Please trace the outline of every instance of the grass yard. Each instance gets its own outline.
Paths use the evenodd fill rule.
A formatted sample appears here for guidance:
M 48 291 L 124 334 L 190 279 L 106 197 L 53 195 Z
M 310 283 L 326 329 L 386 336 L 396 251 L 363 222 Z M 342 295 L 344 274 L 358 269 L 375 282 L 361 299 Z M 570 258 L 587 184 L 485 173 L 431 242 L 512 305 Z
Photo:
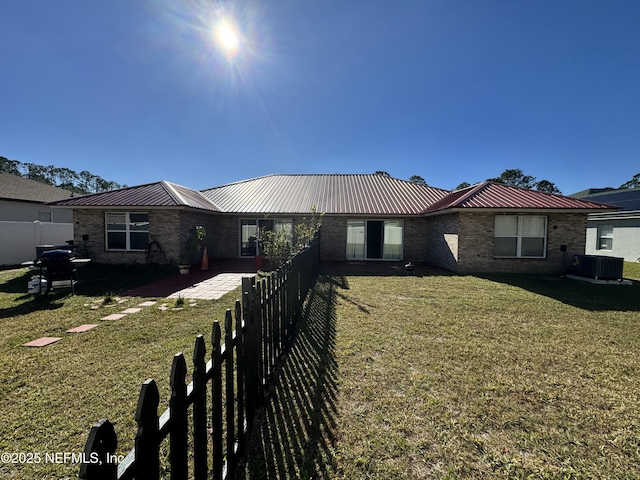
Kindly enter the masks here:
M 74 297 L 63 291 L 37 299 L 25 294 L 30 275 L 26 269 L 0 271 L 0 319 L 2 330 L 0 341 L 0 384 L 2 388 L 0 399 L 0 452 L 51 453 L 61 452 L 82 453 L 91 426 L 95 421 L 107 417 L 114 423 L 119 439 L 118 454 L 126 454 L 132 447 L 137 427 L 134 418 L 141 383 L 150 376 L 157 381 L 161 396 L 160 413 L 167 407 L 170 392 L 169 377 L 173 355 L 181 350 L 190 364 L 196 335 L 202 333 L 209 340 L 213 320 L 224 320 L 225 309 L 233 307 L 235 299 L 239 297 L 239 290 L 216 301 L 198 301 L 196 306 L 187 306 L 181 311 L 161 311 L 157 308 L 162 302 L 115 321 L 100 321 L 102 317 L 137 305 L 149 299 L 122 297 L 124 303 L 100 304 L 108 293 L 128 289 L 175 273 L 175 268 L 148 267 L 142 266 L 125 268 L 90 265 L 80 271 L 80 294 Z M 0 463 L 0 478 L 19 479 L 48 479 L 77 478 L 79 465 L 68 462 L 60 464 L 24 464 Z M 59 342 L 42 348 L 28 348 L 20 345 L 43 336 L 62 337 Z M 98 328 L 82 333 L 65 333 L 69 329 L 82 324 L 99 324 Z
M 451 478 L 637 478 L 640 467 L 640 265 L 625 264 L 625 276 L 639 281 L 632 286 L 598 286 L 559 278 L 508 275 L 404 277 L 321 277 L 311 292 L 295 342 L 277 376 L 238 478 Z M 174 273 L 170 270 L 141 267 L 120 269 L 90 265 L 80 276 L 87 280 L 75 298 L 63 292 L 37 299 L 25 294 L 29 273 L 24 270 L 0 270 L 0 385 L 0 452 L 33 453 L 82 452 L 92 422 L 107 416 L 115 425 L 120 441 L 116 454 L 124 454 L 131 449 L 136 431 L 134 416 L 141 382 L 153 376 L 161 392 L 160 412 L 168 405 L 171 356 L 181 350 L 189 361 L 197 333 L 209 338 L 212 320 L 221 320 L 239 295 L 239 290 L 216 301 L 201 301 L 182 310 L 161 312 L 155 305 L 116 321 L 99 320 L 148 299 L 123 297 L 124 304 L 101 304 L 106 296 Z M 43 465 L 0 463 L 0 477 L 14 479 L 76 478 L 79 465 L 68 463 Z M 28 348 L 20 345 L 41 336 L 63 337 L 58 343 L 42 348 Z M 100 324 L 89 332 L 72 334 L 65 331 L 84 323 Z
M 380 277 L 321 277 L 313 291 L 296 342 L 274 388 L 239 478 L 302 478 L 393 479 L 399 478 L 478 479 L 500 478 L 599 479 L 638 478 L 640 470 L 640 281 L 631 286 L 598 286 L 562 278 L 509 275 L 478 276 Z M 638 264 L 626 264 L 625 276 L 640 280 Z

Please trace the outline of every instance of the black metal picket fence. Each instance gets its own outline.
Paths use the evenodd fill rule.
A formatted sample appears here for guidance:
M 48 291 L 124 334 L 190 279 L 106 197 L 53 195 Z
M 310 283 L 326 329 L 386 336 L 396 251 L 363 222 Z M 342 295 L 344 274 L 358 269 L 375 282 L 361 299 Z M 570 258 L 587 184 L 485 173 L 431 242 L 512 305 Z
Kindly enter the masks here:
M 206 341 L 202 334 L 196 338 L 193 359 L 192 383 L 186 385 L 187 363 L 182 352 L 174 355 L 170 378 L 171 392 L 168 409 L 158 417 L 159 393 L 154 379 L 145 380 L 141 388 L 135 417 L 138 427 L 133 449 L 122 459 L 116 457 L 117 437 L 113 425 L 105 418 L 92 425 L 85 447 L 79 478 L 89 480 L 160 479 L 162 470 L 173 479 L 231 479 L 244 452 L 248 434 L 252 428 L 278 360 L 289 346 L 306 296 L 316 277 L 319 263 L 319 244 L 318 240 L 268 277 L 256 281 L 255 277 L 243 279 L 242 302 L 237 301 L 234 312 L 226 310 L 223 339 L 218 320 L 213 323 L 210 359 L 206 359 Z M 168 462 L 163 463 L 161 449 L 162 444 L 168 444 Z

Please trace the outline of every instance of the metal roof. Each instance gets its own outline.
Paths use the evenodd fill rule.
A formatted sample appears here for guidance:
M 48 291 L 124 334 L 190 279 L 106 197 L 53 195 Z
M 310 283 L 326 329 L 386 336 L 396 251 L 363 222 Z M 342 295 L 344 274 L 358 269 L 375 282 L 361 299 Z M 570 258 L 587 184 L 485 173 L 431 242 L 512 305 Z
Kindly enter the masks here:
M 203 195 L 224 212 L 235 213 L 270 214 L 300 214 L 309 213 L 314 205 L 318 212 L 329 214 L 396 215 L 418 215 L 430 205 L 446 196 L 448 191 L 376 174 L 288 174 L 286 175 L 271 175 L 234 183 L 201 191 Z
M 0 172 L 0 198 L 2 199 L 44 203 L 68 198 L 72 196 L 72 192 L 44 183 L 4 172 Z
M 154 183 L 130 187 L 72 198 L 51 203 L 53 205 L 71 207 L 188 207 L 213 211 L 219 211 L 216 206 L 202 196 L 200 192 L 170 182 L 162 181 Z
M 610 210 L 618 208 L 607 204 L 562 196 L 494 182 L 484 182 L 453 192 L 445 198 L 427 208 L 424 213 L 431 213 L 451 209 L 480 208 L 503 209 L 541 209 L 560 210 L 564 209 L 579 210 Z
M 247 214 L 307 214 L 314 206 L 318 212 L 328 214 L 381 215 L 416 215 L 443 212 L 448 210 L 477 208 L 494 209 L 537 209 L 597 211 L 611 211 L 618 207 L 602 203 L 550 194 L 493 182 L 485 182 L 453 192 L 377 174 L 292 174 L 288 175 L 271 175 L 224 185 L 199 192 L 179 185 L 164 181 L 62 200 L 50 203 L 55 206 L 92 208 L 127 207 L 186 207 L 224 213 Z

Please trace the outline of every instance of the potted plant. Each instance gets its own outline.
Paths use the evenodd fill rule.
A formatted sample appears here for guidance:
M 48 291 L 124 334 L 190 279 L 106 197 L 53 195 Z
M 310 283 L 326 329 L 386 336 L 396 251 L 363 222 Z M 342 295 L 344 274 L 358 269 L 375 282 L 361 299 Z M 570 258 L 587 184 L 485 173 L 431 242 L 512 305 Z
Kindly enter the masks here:
M 191 263 L 196 255 L 203 247 L 203 241 L 206 236 L 206 231 L 204 227 L 200 225 L 193 227 L 188 238 L 181 248 L 180 264 L 178 266 L 180 274 L 186 274 L 190 272 Z

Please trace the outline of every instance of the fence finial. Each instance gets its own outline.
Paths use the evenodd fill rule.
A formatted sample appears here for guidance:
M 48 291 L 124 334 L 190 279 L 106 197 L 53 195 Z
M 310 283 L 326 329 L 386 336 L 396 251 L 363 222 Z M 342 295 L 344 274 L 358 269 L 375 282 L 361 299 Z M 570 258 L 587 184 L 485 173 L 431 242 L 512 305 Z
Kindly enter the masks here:
M 159 440 L 158 436 L 159 424 L 157 413 L 159 402 L 159 394 L 157 386 L 153 379 L 148 379 L 143 383 L 140 394 L 135 419 L 138 425 L 138 432 L 135 438 L 135 460 L 137 476 L 141 478 L 147 478 L 151 480 L 159 478 Z
M 84 455 L 85 462 L 81 466 L 79 474 L 79 478 L 83 480 L 97 479 L 104 480 L 115 480 L 117 472 L 117 464 L 108 456 L 113 456 L 117 445 L 117 437 L 113 425 L 106 419 L 101 419 L 92 426 L 85 446 Z

